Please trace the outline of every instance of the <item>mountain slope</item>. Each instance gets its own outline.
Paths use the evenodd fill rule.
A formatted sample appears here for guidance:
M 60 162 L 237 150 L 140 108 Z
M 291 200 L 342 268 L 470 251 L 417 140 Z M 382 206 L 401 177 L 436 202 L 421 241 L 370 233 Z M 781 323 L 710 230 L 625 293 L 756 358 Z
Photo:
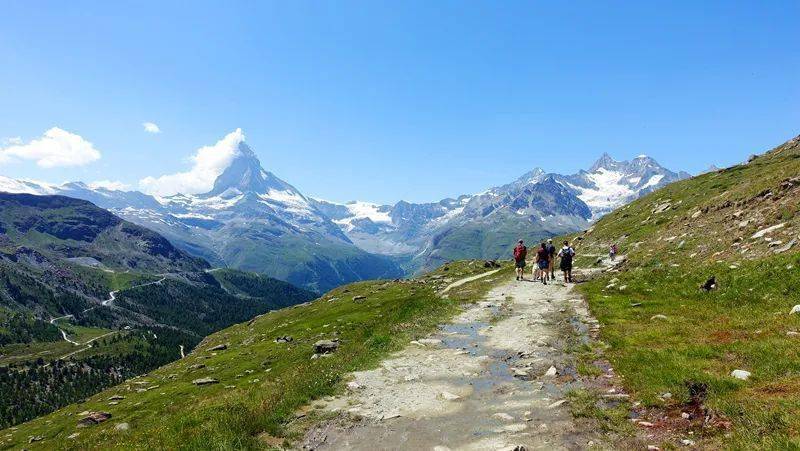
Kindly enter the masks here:
M 490 284 L 483 279 L 450 291 L 448 300 L 436 294 L 453 277 L 461 278 L 486 272 L 481 262 L 472 261 L 455 264 L 434 274 L 415 280 L 362 282 L 339 288 L 310 303 L 266 314 L 209 336 L 187 357 L 124 383 L 49 415 L 0 433 L 0 444 L 8 447 L 25 446 L 32 449 L 103 447 L 108 448 L 205 449 L 209 448 L 270 449 L 283 444 L 274 436 L 286 436 L 288 423 L 295 419 L 295 410 L 310 401 L 334 393 L 350 371 L 373 366 L 387 355 L 407 345 L 409 341 L 436 329 L 440 321 L 455 313 L 460 302 L 470 302 L 480 298 Z M 113 415 L 109 421 L 83 428 L 76 427 L 83 411 L 104 411 Z M 338 340 L 339 348 L 335 353 L 314 357 L 314 343 L 325 338 Z M 127 430 L 120 430 L 118 424 L 126 423 Z M 29 444 L 29 436 L 39 439 Z M 119 400 L 114 404 L 108 404 L 111 398 Z
M 92 394 L 104 388 L 173 360 L 191 349 L 207 334 L 273 309 L 304 302 L 314 294 L 283 282 L 234 270 L 208 271 L 208 263 L 175 248 L 164 238 L 156 233 L 123 220 L 86 201 L 60 196 L 41 196 L 0 193 L 0 426 L 16 424 Z
M 800 213 L 800 136 L 744 164 L 704 174 L 666 186 L 601 218 L 587 233 L 570 237 L 578 246 L 578 267 L 590 265 L 615 242 L 627 259 L 619 269 L 581 286 L 602 326 L 601 337 L 611 347 L 605 352 L 633 395 L 646 406 L 667 406 L 668 417 L 653 419 L 658 425 L 701 431 L 708 448 L 759 449 L 790 449 L 799 446 L 800 391 L 798 381 L 800 362 L 796 338 L 800 332 L 800 316 L 789 313 L 800 300 Z M 746 381 L 732 377 L 733 370 L 744 370 L 752 374 Z M 713 277 L 715 285 L 709 292 L 699 288 Z M 690 421 L 680 418 L 681 411 L 692 413 Z

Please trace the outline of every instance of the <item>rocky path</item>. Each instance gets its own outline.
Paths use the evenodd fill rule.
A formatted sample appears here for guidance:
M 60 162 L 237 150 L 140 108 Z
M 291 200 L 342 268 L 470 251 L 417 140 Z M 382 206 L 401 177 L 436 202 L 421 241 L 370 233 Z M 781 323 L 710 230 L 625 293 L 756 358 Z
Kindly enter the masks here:
M 568 313 L 576 312 L 577 329 L 585 331 L 594 324 L 580 299 L 571 293 L 571 288 L 562 284 L 543 285 L 535 282 L 511 280 L 491 291 L 484 301 L 473 305 L 431 337 L 414 342 L 373 370 L 355 373 L 345 396 L 318 403 L 314 408 L 328 410 L 335 417 L 309 431 L 300 447 L 307 449 L 364 449 L 464 450 L 533 449 L 584 449 L 592 441 L 598 441 L 597 433 L 575 423 L 570 414 L 564 396 L 574 381 L 569 357 L 562 348 L 565 331 L 558 326 Z

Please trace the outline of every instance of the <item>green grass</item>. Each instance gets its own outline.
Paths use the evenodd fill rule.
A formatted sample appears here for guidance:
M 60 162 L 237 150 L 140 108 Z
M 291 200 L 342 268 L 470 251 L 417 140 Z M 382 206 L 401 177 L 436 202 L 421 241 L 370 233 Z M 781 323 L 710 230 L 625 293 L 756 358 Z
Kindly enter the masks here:
M 100 446 L 104 448 L 217 449 L 254 449 L 267 447 L 258 437 L 264 434 L 279 437 L 286 436 L 297 409 L 315 399 L 336 393 L 348 373 L 374 366 L 389 353 L 434 330 L 438 324 L 457 312 L 462 303 L 475 299 L 470 283 L 453 291 L 449 300 L 436 295 L 452 279 L 486 271 L 479 262 L 458 262 L 420 280 L 401 282 L 375 281 L 354 284 L 334 290 L 312 303 L 263 315 L 251 322 L 233 326 L 210 336 L 186 358 L 96 395 L 88 400 L 0 433 L 0 444 L 4 447 L 26 446 L 30 447 L 82 449 Z M 78 412 L 102 410 L 112 413 L 112 420 L 92 428 L 77 429 Z M 315 340 L 340 338 L 341 348 L 330 357 L 311 359 Z M 199 387 L 192 384 L 193 379 L 211 376 L 219 380 L 218 384 Z M 116 394 L 126 397 L 119 405 L 108 405 L 108 398 Z M 229 345 L 226 351 L 210 352 L 209 348 L 222 342 Z M 285 334 L 294 338 L 290 343 L 276 343 L 274 339 Z M 114 425 L 127 422 L 131 429 L 126 432 L 115 430 Z M 43 441 L 28 445 L 29 436 L 43 436 Z M 492 284 L 480 278 L 484 291 Z M 366 296 L 365 300 L 353 301 L 354 296 Z M 77 432 L 78 436 L 72 440 L 65 437 Z
M 707 405 L 734 422 L 734 433 L 730 438 L 730 445 L 773 447 L 788 442 L 800 447 L 800 356 L 799 339 L 786 333 L 800 330 L 800 315 L 788 315 L 792 306 L 800 303 L 800 273 L 785 268 L 800 265 L 800 256 L 795 254 L 772 259 L 746 262 L 734 271 L 724 264 L 683 269 L 647 268 L 617 275 L 618 285 L 627 285 L 626 289 L 606 288 L 609 276 L 583 285 L 579 289 L 588 296 L 593 312 L 603 324 L 602 338 L 610 347 L 605 353 L 619 373 L 624 375 L 626 386 L 647 406 L 661 406 L 663 402 L 658 395 L 667 392 L 673 393 L 675 403 L 688 402 L 687 381 L 707 383 L 710 391 Z M 707 294 L 697 288 L 711 274 L 717 275 L 719 289 Z M 751 379 L 745 382 L 732 378 L 729 373 L 736 368 L 752 372 Z M 655 315 L 666 315 L 667 319 L 650 319 Z
M 602 218 L 589 233 L 571 236 L 580 257 L 575 261 L 578 268 L 594 267 L 598 255 L 604 255 L 611 243 L 617 243 L 628 259 L 618 272 L 601 274 L 600 278 L 578 286 L 601 325 L 601 338 L 609 347 L 603 351 L 635 400 L 647 407 L 677 407 L 688 401 L 687 381 L 708 383 L 709 391 L 706 406 L 733 425 L 728 433 L 712 428 L 704 431 L 707 447 L 749 449 L 800 449 L 800 338 L 789 334 L 800 330 L 800 315 L 788 315 L 791 307 L 800 303 L 800 246 L 776 255 L 765 239 L 751 237 L 757 231 L 782 222 L 785 226 L 771 234 L 771 239 L 787 242 L 800 236 L 800 218 L 796 207 L 800 201 L 800 188 L 786 188 L 783 181 L 800 175 L 800 146 L 791 142 L 749 163 L 672 184 Z M 716 276 L 718 289 L 707 293 L 698 288 L 711 275 Z M 743 369 L 752 372 L 750 380 L 742 381 L 729 376 L 733 369 Z M 674 396 L 665 402 L 659 395 L 670 391 Z M 657 206 L 669 203 L 670 207 L 659 213 Z M 652 319 L 654 315 L 666 315 L 666 319 Z

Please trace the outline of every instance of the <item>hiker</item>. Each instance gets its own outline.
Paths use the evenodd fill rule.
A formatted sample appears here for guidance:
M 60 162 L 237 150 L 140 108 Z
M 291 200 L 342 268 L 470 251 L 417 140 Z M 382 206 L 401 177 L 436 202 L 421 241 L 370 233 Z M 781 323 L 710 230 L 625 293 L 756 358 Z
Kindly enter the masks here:
M 526 265 L 527 248 L 524 244 L 524 242 L 521 238 L 513 251 L 513 254 L 515 262 L 516 274 L 516 281 L 524 280 L 524 269 Z
M 565 283 L 572 283 L 572 269 L 573 257 L 575 256 L 575 252 L 573 248 L 569 246 L 568 241 L 564 241 L 562 249 L 559 251 L 558 256 L 560 259 L 560 268 L 563 273 Z
M 614 260 L 617 254 L 618 249 L 616 244 L 614 243 L 615 244 L 611 244 L 609 251 L 609 256 L 610 260 Z
M 549 265 L 549 253 L 545 242 L 542 242 L 536 254 L 536 271 L 534 275 L 534 279 L 541 277 L 541 281 L 546 285 Z
M 547 248 L 549 256 L 549 265 L 548 269 L 549 275 L 549 280 L 555 280 L 554 265 L 556 254 L 556 248 L 553 244 L 553 240 L 548 238 L 547 243 Z

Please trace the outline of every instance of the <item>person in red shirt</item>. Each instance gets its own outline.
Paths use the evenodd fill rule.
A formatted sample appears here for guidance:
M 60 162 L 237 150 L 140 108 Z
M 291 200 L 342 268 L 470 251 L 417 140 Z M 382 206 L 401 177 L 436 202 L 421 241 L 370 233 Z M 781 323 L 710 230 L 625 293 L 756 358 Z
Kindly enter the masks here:
M 524 279 L 524 270 L 526 262 L 527 249 L 522 239 L 520 239 L 517 245 L 514 249 L 513 254 L 515 262 L 516 274 L 516 280 L 519 281 Z

